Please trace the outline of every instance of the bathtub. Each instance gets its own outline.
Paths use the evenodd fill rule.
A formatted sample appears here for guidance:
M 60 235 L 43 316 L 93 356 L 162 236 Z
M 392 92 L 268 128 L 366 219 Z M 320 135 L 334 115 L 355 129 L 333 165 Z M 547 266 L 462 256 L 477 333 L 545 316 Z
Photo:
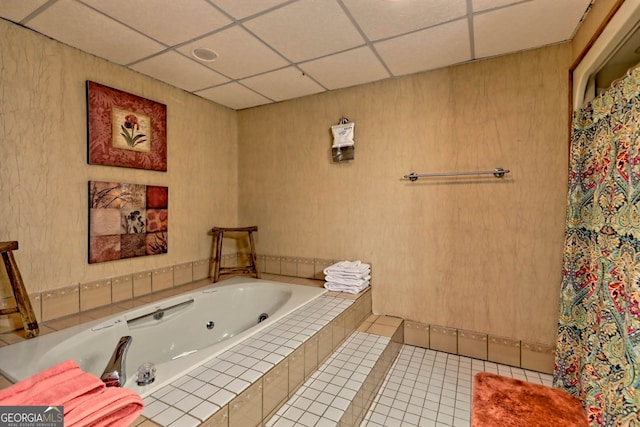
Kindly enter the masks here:
M 87 323 L 0 348 L 0 371 L 11 380 L 19 381 L 67 359 L 74 359 L 83 370 L 100 377 L 108 363 L 120 338 L 127 335 L 133 338 L 125 359 L 126 382 L 124 386 L 145 397 L 197 367 L 324 293 L 325 289 L 243 277 L 234 277 L 194 291 L 145 305 L 114 316 Z M 147 386 L 137 386 L 137 368 L 145 362 L 152 362 L 156 368 L 156 380 Z

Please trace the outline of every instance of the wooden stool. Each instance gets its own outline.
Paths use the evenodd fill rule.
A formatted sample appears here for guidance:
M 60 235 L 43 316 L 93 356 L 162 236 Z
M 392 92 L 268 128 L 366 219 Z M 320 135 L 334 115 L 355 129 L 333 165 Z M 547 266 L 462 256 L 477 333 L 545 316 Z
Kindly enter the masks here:
M 213 236 L 214 253 L 213 264 L 209 275 L 214 283 L 219 280 L 221 275 L 251 275 L 259 279 L 259 274 L 256 265 L 256 252 L 252 232 L 257 232 L 257 226 L 233 228 L 226 228 L 216 227 L 212 228 Z M 249 255 L 249 265 L 236 267 L 221 267 L 222 247 L 225 232 L 247 232 L 250 249 Z
M 12 289 L 16 303 L 16 307 L 10 308 L 0 309 L 0 315 L 6 315 L 15 313 L 19 313 L 26 332 L 27 338 L 36 337 L 39 333 L 39 329 L 36 317 L 31 305 L 29 297 L 27 293 L 20 273 L 14 257 L 12 251 L 18 249 L 18 241 L 11 241 L 9 242 L 0 242 L 0 249 L 7 273 Z

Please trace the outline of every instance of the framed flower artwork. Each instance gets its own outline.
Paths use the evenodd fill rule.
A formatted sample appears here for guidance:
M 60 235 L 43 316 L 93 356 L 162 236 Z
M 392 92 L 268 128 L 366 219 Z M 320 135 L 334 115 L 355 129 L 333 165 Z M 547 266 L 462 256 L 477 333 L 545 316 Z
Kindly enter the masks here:
M 88 163 L 93 164 L 162 171 L 167 171 L 166 110 L 166 105 L 93 82 L 87 80 Z

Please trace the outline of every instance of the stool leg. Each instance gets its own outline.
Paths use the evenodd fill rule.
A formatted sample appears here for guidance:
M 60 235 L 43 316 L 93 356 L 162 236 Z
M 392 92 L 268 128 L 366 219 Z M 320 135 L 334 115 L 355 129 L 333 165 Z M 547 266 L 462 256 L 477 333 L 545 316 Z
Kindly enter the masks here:
M 255 277 L 259 279 L 260 278 L 256 262 L 256 253 L 254 241 L 251 231 L 248 231 L 248 234 L 250 246 L 250 252 L 249 256 L 250 260 L 250 265 L 255 273 Z
M 215 262 L 217 255 L 217 241 L 218 233 L 214 231 L 213 230 L 213 235 L 212 242 L 210 259 L 209 266 L 209 277 L 212 281 L 213 282 L 215 274 Z
M 223 232 L 214 232 L 214 239 L 216 247 L 215 250 L 214 266 L 213 279 L 213 283 L 218 282 L 220 275 L 220 268 L 222 252 Z
M 36 317 L 32 307 L 16 262 L 11 251 L 6 252 L 2 252 L 2 256 L 13 291 L 17 306 L 19 312 L 28 338 L 34 337 L 39 334 L 39 329 Z

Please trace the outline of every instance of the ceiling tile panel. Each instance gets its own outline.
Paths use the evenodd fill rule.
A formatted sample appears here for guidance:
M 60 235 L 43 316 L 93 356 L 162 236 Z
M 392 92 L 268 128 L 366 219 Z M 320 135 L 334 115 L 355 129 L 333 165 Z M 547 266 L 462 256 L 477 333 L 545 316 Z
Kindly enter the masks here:
M 375 48 L 394 75 L 404 75 L 442 67 L 470 60 L 471 56 L 469 34 L 467 20 L 463 19 L 399 37 L 373 44 Z
M 421 29 L 463 17 L 467 15 L 467 0 L 434 0 L 428 1 L 418 0 L 391 1 L 387 0 L 342 0 L 358 24 L 370 40 L 378 40 Z
M 326 57 L 305 63 L 299 65 L 305 72 L 328 89 L 337 89 L 366 83 L 390 77 L 390 75 L 370 48 L 365 46 L 360 48 Z
M 486 57 L 538 47 L 570 39 L 591 0 L 534 0 L 480 14 L 474 16 L 475 52 L 477 57 Z
M 568 40 L 574 33 L 593 0 L 231 0 L 0 0 L 0 17 L 15 22 L 75 48 L 144 73 L 167 83 L 237 109 L 365 83 L 381 79 L 444 67 L 472 60 L 535 48 Z M 213 62 L 197 61 L 191 53 L 195 47 L 214 50 L 219 57 Z
M 262 0 L 258 1 L 252 0 L 216 0 L 215 4 L 236 19 L 243 19 L 270 9 L 287 2 L 291 0 Z
M 0 16 L 14 22 L 19 22 L 48 1 L 46 0 L 2 0 L 0 3 Z
M 180 54 L 172 51 L 169 51 L 162 54 L 140 62 L 132 66 L 132 68 L 142 73 L 188 91 L 193 91 L 202 89 L 227 82 L 229 80 L 213 70 L 209 69 L 190 59 L 186 58 Z
M 322 87 L 294 67 L 289 67 L 283 69 L 242 80 L 241 83 L 261 94 L 276 101 L 282 101 L 288 99 L 304 96 L 325 91 Z
M 265 104 L 271 103 L 272 101 L 241 85 L 237 83 L 233 82 L 201 91 L 196 92 L 196 94 L 210 100 L 233 109 L 243 109 Z
M 83 5 L 71 0 L 59 0 L 27 23 L 29 27 L 57 40 L 116 63 L 121 64 L 127 64 L 156 53 L 163 49 L 162 45 L 142 35 Z
M 239 26 L 235 26 L 183 46 L 177 50 L 190 57 L 194 48 L 208 48 L 218 53 L 218 58 L 211 62 L 202 62 L 202 64 L 232 78 L 242 78 L 287 66 L 290 63 L 248 32 Z
M 472 6 L 473 12 L 477 12 L 506 6 L 521 2 L 523 0 L 472 0 Z
M 81 0 L 85 3 L 103 12 L 169 46 L 175 45 L 213 31 L 233 22 L 205 0 L 190 0 L 186 1 L 164 0 L 111 0 L 107 1 L 101 0 Z
M 360 34 L 335 0 L 300 0 L 265 15 L 260 16 L 244 23 L 247 28 L 286 57 L 293 62 L 299 62 L 349 49 L 363 44 L 364 40 Z

